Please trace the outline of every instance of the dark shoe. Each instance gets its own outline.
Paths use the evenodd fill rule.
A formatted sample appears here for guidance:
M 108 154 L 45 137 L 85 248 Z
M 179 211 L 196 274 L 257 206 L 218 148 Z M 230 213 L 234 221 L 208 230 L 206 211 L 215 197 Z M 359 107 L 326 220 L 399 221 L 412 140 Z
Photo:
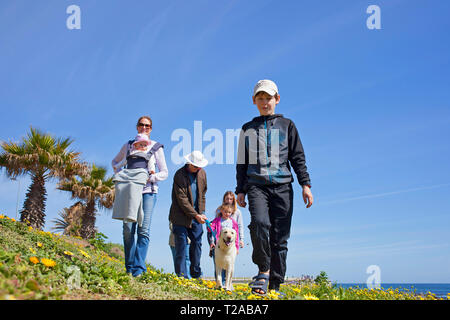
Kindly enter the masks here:
M 268 290 L 269 274 L 258 273 L 258 275 L 254 277 L 253 276 L 253 281 L 249 283 L 249 287 L 253 290 L 252 291 L 253 294 L 264 295 L 266 294 Z M 259 292 L 255 291 L 257 290 L 261 291 Z M 263 293 L 260 292 L 263 291 Z

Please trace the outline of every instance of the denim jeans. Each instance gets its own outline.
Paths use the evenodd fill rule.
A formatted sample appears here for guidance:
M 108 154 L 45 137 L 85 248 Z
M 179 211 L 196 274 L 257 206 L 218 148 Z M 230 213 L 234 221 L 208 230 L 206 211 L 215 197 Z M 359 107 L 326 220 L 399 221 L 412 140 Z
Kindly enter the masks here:
M 191 278 L 190 273 L 190 264 L 189 253 L 189 249 L 190 245 L 188 244 L 187 243 L 186 250 L 186 262 L 187 278 L 189 279 Z M 175 268 L 175 264 L 176 254 L 175 246 L 170 246 L 170 247 L 172 254 L 174 264 L 174 268 Z
M 141 227 L 137 226 L 137 222 L 123 222 L 123 235 L 125 259 L 126 272 L 132 274 L 133 276 L 137 276 L 146 271 L 146 265 L 145 261 L 148 249 L 150 237 L 150 226 L 157 195 L 156 193 L 143 193 L 143 209 L 144 215 L 143 222 Z M 136 225 L 137 227 L 137 241 L 135 241 Z
M 188 273 L 186 267 L 186 256 L 187 236 L 191 241 L 189 251 L 189 256 L 191 264 L 190 267 L 190 274 L 192 278 L 198 278 L 202 276 L 200 265 L 201 251 L 203 230 L 202 225 L 194 219 L 192 221 L 192 228 L 188 228 L 184 226 L 173 224 L 173 231 L 175 238 L 175 272 L 177 276 L 188 278 Z

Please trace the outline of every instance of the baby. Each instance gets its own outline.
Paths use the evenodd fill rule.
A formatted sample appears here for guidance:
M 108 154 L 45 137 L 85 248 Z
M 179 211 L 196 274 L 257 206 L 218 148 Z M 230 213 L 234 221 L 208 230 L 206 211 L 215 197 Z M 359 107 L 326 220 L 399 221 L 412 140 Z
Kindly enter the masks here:
M 145 134 L 138 134 L 135 139 L 131 146 L 129 154 L 127 157 L 128 167 L 129 169 L 140 168 L 147 168 L 148 157 L 147 155 L 148 147 L 151 143 L 149 137 Z M 149 168 L 148 170 L 150 174 L 155 174 L 155 168 Z

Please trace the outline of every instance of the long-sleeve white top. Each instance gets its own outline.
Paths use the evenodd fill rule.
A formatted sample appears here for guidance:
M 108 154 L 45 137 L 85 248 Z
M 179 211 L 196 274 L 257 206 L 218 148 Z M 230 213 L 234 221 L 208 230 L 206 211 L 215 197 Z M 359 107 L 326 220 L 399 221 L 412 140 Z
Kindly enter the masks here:
M 167 179 L 168 175 L 168 171 L 166 163 L 165 158 L 163 147 L 161 147 L 154 153 L 148 162 L 148 166 L 149 180 L 144 188 L 143 193 L 158 193 L 158 182 Z M 129 146 L 127 141 L 122 147 L 119 152 L 114 158 L 111 163 L 115 173 L 119 172 L 126 164 L 126 157 Z M 150 139 L 150 143 L 145 152 L 148 152 L 154 145 L 157 142 Z M 159 169 L 157 173 L 156 167 Z M 152 171 L 156 173 L 151 174 Z

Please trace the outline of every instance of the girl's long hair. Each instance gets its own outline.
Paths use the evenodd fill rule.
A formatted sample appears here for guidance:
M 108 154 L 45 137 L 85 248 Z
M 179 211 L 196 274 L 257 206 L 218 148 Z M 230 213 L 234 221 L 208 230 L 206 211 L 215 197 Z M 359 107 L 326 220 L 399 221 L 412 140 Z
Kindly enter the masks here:
M 226 204 L 225 203 L 225 198 L 229 195 L 231 195 L 233 198 L 233 203 L 231 205 L 233 209 L 233 213 L 236 212 L 237 208 L 237 203 L 235 195 L 232 191 L 226 191 L 223 197 L 222 205 Z M 216 215 L 216 217 L 220 216 L 220 211 Z M 219 209 L 219 211 L 221 207 L 220 205 L 218 209 Z

